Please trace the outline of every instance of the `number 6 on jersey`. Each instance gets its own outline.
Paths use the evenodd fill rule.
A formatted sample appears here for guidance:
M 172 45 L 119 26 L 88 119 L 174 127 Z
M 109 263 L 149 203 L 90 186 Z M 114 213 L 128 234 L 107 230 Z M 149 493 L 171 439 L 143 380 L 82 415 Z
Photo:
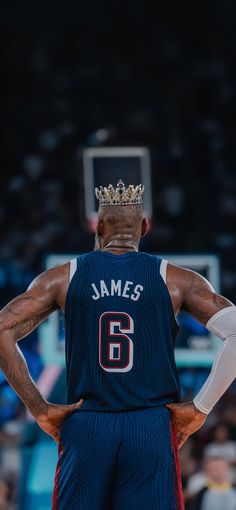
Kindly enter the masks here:
M 99 362 L 101 367 L 108 372 L 126 372 L 130 371 L 133 365 L 133 342 L 127 333 L 132 334 L 134 331 L 134 321 L 126 312 L 113 312 L 105 312 L 100 316 L 99 323 Z

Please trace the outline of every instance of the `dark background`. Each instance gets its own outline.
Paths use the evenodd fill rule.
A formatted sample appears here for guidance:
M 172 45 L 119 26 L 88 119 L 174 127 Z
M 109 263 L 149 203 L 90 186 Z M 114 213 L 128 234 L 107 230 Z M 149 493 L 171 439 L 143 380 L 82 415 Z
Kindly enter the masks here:
M 95 2 L 71 4 L 15 3 L 2 7 L 0 41 L 2 52 L 0 64 L 2 89 L 0 98 L 1 148 L 0 229 L 1 236 L 0 261 L 3 265 L 1 302 L 7 299 L 16 289 L 5 291 L 7 282 L 15 283 L 10 274 L 15 266 L 23 274 L 26 270 L 25 280 L 30 280 L 33 274 L 41 270 L 43 253 L 53 251 L 80 251 L 92 248 L 92 239 L 86 234 L 83 209 L 81 154 L 83 147 L 98 145 L 145 145 L 151 149 L 154 211 L 154 226 L 152 235 L 145 241 L 143 249 L 162 252 L 212 252 L 221 254 L 223 290 L 229 298 L 235 299 L 236 283 L 234 255 L 235 249 L 236 184 L 235 169 L 236 106 L 235 95 L 235 63 L 236 53 L 234 20 L 236 8 L 233 2 L 205 2 L 204 5 L 168 2 L 164 5 L 130 1 L 126 5 L 121 3 Z M 97 138 L 96 131 L 102 128 L 108 131 L 104 143 Z

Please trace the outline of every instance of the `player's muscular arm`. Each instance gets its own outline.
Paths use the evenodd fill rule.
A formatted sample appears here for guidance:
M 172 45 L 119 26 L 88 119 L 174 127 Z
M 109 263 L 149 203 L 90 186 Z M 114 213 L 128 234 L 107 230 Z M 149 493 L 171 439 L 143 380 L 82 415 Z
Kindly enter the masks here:
M 45 272 L 38 276 L 32 283 L 27 291 L 23 294 L 16 298 L 0 311 L 0 368 L 3 372 L 9 383 L 14 389 L 36 419 L 41 416 L 47 414 L 49 404 L 42 396 L 30 375 L 24 357 L 17 344 L 17 341 L 24 337 L 34 329 L 52 312 L 59 308 L 64 308 L 67 289 L 69 284 L 69 263 L 65 265 Z M 56 433 L 51 433 L 56 440 Z
M 208 281 L 199 274 L 193 271 L 168 264 L 167 275 L 167 284 L 171 297 L 175 313 L 182 309 L 190 313 L 195 318 L 205 325 L 211 317 L 221 309 L 234 305 L 228 299 L 214 292 L 214 290 Z
M 202 323 L 211 331 L 218 335 L 224 342 L 224 344 L 218 353 L 210 374 L 202 388 L 193 401 L 179 404 L 172 404 L 168 405 L 172 412 L 178 435 L 179 448 L 181 447 L 190 435 L 201 427 L 205 420 L 207 415 L 232 382 L 236 376 L 236 309 L 232 302 L 216 293 L 207 280 L 195 272 L 173 266 L 170 266 L 167 275 L 167 283 L 171 296 L 174 309 L 176 314 L 180 309 L 185 310 Z
M 0 367 L 11 385 L 19 395 L 30 410 L 33 415 L 36 415 L 44 405 L 44 401 L 35 386 L 29 375 L 27 367 L 23 356 L 17 345 L 17 341 L 24 337 L 34 329 L 52 312 L 58 308 L 60 304 L 63 304 L 63 283 L 65 288 L 67 267 L 53 269 L 43 273 L 34 280 L 27 291 L 10 302 L 0 313 Z

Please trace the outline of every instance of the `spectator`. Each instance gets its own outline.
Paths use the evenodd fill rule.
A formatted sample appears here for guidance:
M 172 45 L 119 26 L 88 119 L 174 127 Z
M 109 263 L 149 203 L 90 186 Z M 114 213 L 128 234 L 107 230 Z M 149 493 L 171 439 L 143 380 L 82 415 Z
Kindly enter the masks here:
M 223 423 L 217 425 L 214 432 L 213 438 L 213 442 L 206 446 L 204 453 L 205 458 L 216 457 L 221 457 L 227 460 L 232 464 L 236 463 L 236 441 L 230 440 L 228 427 Z
M 0 481 L 0 510 L 9 510 L 12 508 L 10 507 L 9 506 L 7 500 L 7 486 L 4 480 L 2 478 Z
M 232 485 L 231 479 L 230 464 L 226 459 L 219 457 L 213 458 L 206 459 L 204 464 L 205 482 L 204 487 L 187 503 L 186 510 L 236 510 L 236 490 Z

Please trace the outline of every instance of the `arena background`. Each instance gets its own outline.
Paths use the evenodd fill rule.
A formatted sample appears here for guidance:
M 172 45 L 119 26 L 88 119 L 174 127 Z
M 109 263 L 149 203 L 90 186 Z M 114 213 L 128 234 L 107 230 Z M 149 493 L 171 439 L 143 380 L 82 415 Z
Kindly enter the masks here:
M 220 292 L 236 303 L 236 273 L 235 269 L 236 227 L 236 43 L 235 26 L 236 4 L 231 0 L 198 3 L 176 2 L 155 3 L 130 0 L 126 4 L 121 2 L 46 3 L 36 2 L 2 4 L 0 13 L 1 71 L 0 120 L 1 124 L 0 249 L 0 305 L 4 306 L 11 298 L 24 291 L 35 275 L 44 270 L 50 254 L 75 254 L 94 249 L 93 223 L 85 217 L 83 150 L 90 147 L 146 147 L 150 150 L 153 212 L 151 233 L 142 241 L 141 249 L 155 254 L 213 255 L 220 263 Z M 37 427 L 0 373 L 0 510 L 49 510 L 57 452 L 56 444 Z M 207 458 L 213 455 L 225 457 L 235 483 L 236 449 L 236 387 L 235 382 L 208 418 L 206 426 L 188 442 L 181 452 L 182 475 L 187 509 L 192 510 L 191 496 L 204 486 Z M 34 332 L 20 343 L 33 377 L 41 385 L 51 402 L 65 402 L 65 377 L 63 365 L 53 353 L 50 364 L 45 361 L 45 332 Z M 192 344 L 195 362 L 179 364 L 183 400 L 192 398 L 209 373 L 208 346 L 206 338 L 201 347 L 206 354 L 199 363 L 197 346 Z M 50 346 L 50 333 L 46 339 Z M 200 336 L 206 333 L 197 330 Z

